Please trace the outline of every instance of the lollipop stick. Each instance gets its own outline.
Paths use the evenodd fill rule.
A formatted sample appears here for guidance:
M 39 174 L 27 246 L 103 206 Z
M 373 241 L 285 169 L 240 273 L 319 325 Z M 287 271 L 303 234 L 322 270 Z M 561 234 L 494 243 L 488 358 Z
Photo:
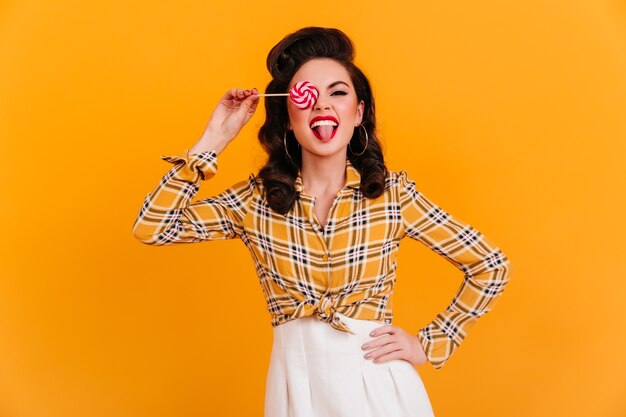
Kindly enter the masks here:
M 268 94 L 254 94 L 257 96 L 287 96 L 290 94 L 286 93 L 272 93 Z

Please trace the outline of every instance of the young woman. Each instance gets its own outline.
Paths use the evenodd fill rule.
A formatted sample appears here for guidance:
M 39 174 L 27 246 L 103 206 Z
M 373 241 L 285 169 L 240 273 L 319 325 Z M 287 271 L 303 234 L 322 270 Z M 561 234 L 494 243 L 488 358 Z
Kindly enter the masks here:
M 309 81 L 320 93 L 312 106 L 302 109 L 285 96 L 265 96 L 266 120 L 257 137 L 269 157 L 263 168 L 218 195 L 191 203 L 202 181 L 212 178 L 217 172 L 217 158 L 254 114 L 260 99 L 257 90 L 232 89 L 226 92 L 213 112 L 202 137 L 183 154 L 161 157 L 173 165 L 153 191 L 147 195 L 133 227 L 134 236 L 144 244 L 161 245 L 238 238 L 249 248 L 270 313 L 274 339 L 267 378 L 265 417 L 302 417 L 306 416 L 411 417 L 434 415 L 429 398 L 415 366 L 429 362 L 438 370 L 448 360 L 477 319 L 491 310 L 509 280 L 510 262 L 504 254 L 471 225 L 461 222 L 425 197 L 404 171 L 387 171 L 376 131 L 374 100 L 369 82 L 361 70 L 354 65 L 354 45 L 343 32 L 331 28 L 307 27 L 285 37 L 270 51 L 266 62 L 272 77 L 265 93 L 286 93 L 298 82 Z M 400 242 L 404 236 L 421 242 L 463 271 L 463 282 L 449 306 L 416 334 L 392 324 L 391 298 L 395 281 L 396 257 Z

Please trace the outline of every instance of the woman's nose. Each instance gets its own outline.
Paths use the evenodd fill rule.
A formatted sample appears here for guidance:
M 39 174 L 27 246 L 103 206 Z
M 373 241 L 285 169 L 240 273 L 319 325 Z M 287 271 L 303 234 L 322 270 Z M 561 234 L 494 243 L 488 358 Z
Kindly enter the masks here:
M 328 104 L 320 97 L 321 98 L 317 100 L 314 106 L 314 109 L 319 110 L 326 109 L 330 109 L 330 105 Z

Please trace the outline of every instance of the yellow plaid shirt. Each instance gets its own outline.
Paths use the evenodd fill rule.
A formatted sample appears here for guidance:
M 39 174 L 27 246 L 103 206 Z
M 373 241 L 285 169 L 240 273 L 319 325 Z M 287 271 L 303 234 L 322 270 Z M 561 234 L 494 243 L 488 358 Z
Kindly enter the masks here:
M 217 154 L 213 150 L 189 155 L 186 149 L 181 155 L 160 157 L 173 165 L 151 193 L 147 194 L 133 225 L 133 237 L 148 245 L 163 245 L 240 238 L 250 251 L 274 326 L 305 316 L 315 315 L 338 330 L 353 332 L 335 313 L 339 312 L 349 317 L 392 323 L 391 300 L 395 279 L 397 252 L 402 238 L 407 236 L 424 244 L 459 268 L 464 274 L 463 282 L 448 307 L 418 332 L 417 336 L 432 366 L 437 369 L 442 367 L 466 336 L 471 326 L 483 315 L 490 311 L 509 280 L 510 262 L 500 249 L 494 246 L 477 230 L 453 217 L 424 196 L 404 171 L 390 171 L 382 194 L 374 199 L 366 198 L 360 190 L 360 172 L 346 159 L 346 185 L 336 194 L 325 225 L 321 225 L 314 214 L 315 197 L 305 193 L 299 172 L 295 184 L 300 196 L 287 216 L 275 213 L 262 196 L 263 184 L 254 174 L 212 197 L 192 202 L 202 181 L 212 178 L 217 173 Z

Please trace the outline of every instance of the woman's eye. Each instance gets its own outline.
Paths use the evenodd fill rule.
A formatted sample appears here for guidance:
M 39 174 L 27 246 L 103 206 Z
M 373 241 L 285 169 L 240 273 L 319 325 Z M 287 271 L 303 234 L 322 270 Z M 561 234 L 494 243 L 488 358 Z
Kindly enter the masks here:
M 347 92 L 339 90 L 340 91 L 336 91 L 331 94 L 331 96 L 337 94 L 342 95 L 346 95 L 347 93 Z

